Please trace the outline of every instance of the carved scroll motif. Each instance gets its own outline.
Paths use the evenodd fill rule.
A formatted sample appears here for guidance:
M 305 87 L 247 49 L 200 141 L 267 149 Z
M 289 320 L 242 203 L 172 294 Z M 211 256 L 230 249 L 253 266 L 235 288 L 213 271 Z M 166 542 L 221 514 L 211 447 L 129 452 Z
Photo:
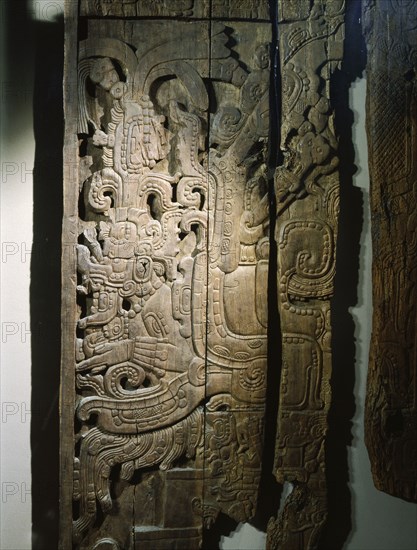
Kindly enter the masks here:
M 65 483 L 73 485 L 73 542 L 77 548 L 198 548 L 204 528 L 210 528 L 220 511 L 241 522 L 254 517 L 261 463 L 266 373 L 267 278 L 269 249 L 269 222 L 266 173 L 269 97 L 269 24 L 257 22 L 186 21 L 180 18 L 207 14 L 206 2 L 99 2 L 82 2 L 81 13 L 103 15 L 102 19 L 86 19 L 86 38 L 79 43 L 78 74 L 78 151 L 72 153 L 80 166 L 78 220 L 71 219 L 77 243 L 77 325 L 67 327 L 68 339 L 76 337 L 74 358 L 62 366 L 75 372 L 75 396 L 66 391 L 62 401 L 75 403 L 75 433 L 73 450 L 74 471 L 72 480 L 64 473 Z M 174 16 L 178 19 L 110 19 L 131 14 L 137 16 Z M 76 181 L 67 179 L 67 193 L 78 193 Z M 236 16 L 239 4 L 230 2 L 232 14 Z M 65 276 L 73 277 L 70 263 Z
M 280 66 L 282 85 L 281 149 L 284 163 L 276 169 L 275 184 L 277 203 L 276 241 L 278 248 L 278 286 L 283 358 L 280 389 L 274 474 L 280 483 L 291 482 L 292 491 L 285 501 L 281 516 L 269 521 L 267 546 L 271 549 L 316 548 L 327 513 L 325 457 L 325 443 L 330 402 L 331 348 L 330 301 L 333 291 L 338 213 L 339 185 L 337 147 L 330 93 L 331 78 L 342 60 L 344 32 L 344 1 L 316 1 L 312 4 L 301 1 L 279 3 Z
M 409 500 L 417 501 L 417 368 L 416 353 L 417 301 L 416 291 L 417 255 L 416 223 L 417 173 L 417 100 L 416 71 L 417 49 L 417 6 L 415 2 L 389 0 L 379 3 L 368 1 L 364 3 L 364 28 L 368 49 L 368 94 L 367 98 L 368 116 L 367 122 L 371 179 L 371 203 L 373 254 L 373 324 L 365 417 L 366 439 L 376 487 L 388 493 Z

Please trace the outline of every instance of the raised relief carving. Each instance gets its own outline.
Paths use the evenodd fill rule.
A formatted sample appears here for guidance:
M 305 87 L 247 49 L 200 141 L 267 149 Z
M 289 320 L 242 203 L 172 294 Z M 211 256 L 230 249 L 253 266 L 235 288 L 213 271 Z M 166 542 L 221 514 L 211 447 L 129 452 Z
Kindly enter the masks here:
M 216 19 L 236 19 L 261 20 L 269 21 L 270 15 L 269 4 L 267 0 L 151 0 L 146 1 L 141 0 L 81 0 L 80 15 L 107 17 L 134 17 L 138 16 L 145 17 L 170 17 L 193 18 L 207 18 L 212 17 Z
M 74 363 L 63 367 L 75 370 L 75 432 L 73 490 L 74 506 L 73 541 L 77 548 L 172 548 L 198 548 L 204 527 L 209 529 L 220 511 L 241 522 L 254 517 L 261 466 L 266 373 L 267 287 L 269 244 L 269 220 L 266 171 L 269 124 L 269 25 L 261 23 L 180 20 L 205 10 L 204 2 L 153 2 L 147 7 L 161 7 L 161 15 L 177 15 L 179 20 L 87 20 L 86 39 L 79 43 L 78 76 L 79 200 L 77 258 L 77 321 Z M 81 13 L 120 17 L 142 2 L 84 2 Z M 178 503 L 187 511 L 174 517 L 171 507 Z M 168 7 L 182 12 L 166 14 Z
M 80 13 L 82 15 L 108 17 L 134 17 L 138 16 L 145 17 L 203 17 L 207 18 L 209 15 L 209 0 L 148 0 L 145 2 L 142 0 L 81 0 Z
M 337 146 L 330 92 L 330 78 L 342 60 L 344 32 L 344 0 L 307 2 L 301 1 L 279 3 L 280 70 L 282 77 L 281 149 L 283 161 L 274 174 L 277 203 L 276 240 L 278 248 L 278 283 L 280 322 L 282 333 L 282 363 L 274 473 L 279 483 L 290 482 L 293 490 L 286 500 L 280 516 L 269 521 L 267 545 L 269 549 L 317 548 L 327 513 L 325 446 L 328 413 L 330 405 L 331 347 L 330 301 L 333 291 L 337 231 L 339 186 Z
M 269 20 L 270 12 L 269 2 L 266 0 L 212 0 L 211 7 L 213 17 L 228 18 L 245 18 L 255 20 Z
M 417 300 L 415 289 L 417 259 L 416 236 L 416 209 L 417 93 L 415 64 L 417 52 L 417 6 L 414 2 L 388 0 L 380 5 L 370 1 L 364 3 L 364 32 L 368 49 L 368 115 L 367 122 L 371 183 L 371 199 L 373 266 L 373 324 L 365 417 L 365 436 L 376 487 L 390 494 L 409 500 L 417 501 L 417 465 L 416 460 L 417 438 L 417 385 L 416 338 Z

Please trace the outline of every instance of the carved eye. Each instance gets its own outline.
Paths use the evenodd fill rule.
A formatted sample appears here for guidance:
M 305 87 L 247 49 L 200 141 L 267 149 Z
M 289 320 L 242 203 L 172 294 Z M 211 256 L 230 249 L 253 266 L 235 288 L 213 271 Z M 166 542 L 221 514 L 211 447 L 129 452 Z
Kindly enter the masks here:
M 116 318 L 110 323 L 104 327 L 103 328 L 103 332 L 107 332 L 108 333 L 104 336 L 111 337 L 117 337 L 121 335 L 123 330 L 122 320 L 120 318 Z M 127 309 L 130 309 L 130 305 L 129 303 L 129 308 Z
M 127 89 L 127 87 L 125 83 L 121 82 L 117 82 L 117 83 L 113 85 L 110 91 L 111 95 L 116 99 L 118 99 L 122 98 L 125 93 Z

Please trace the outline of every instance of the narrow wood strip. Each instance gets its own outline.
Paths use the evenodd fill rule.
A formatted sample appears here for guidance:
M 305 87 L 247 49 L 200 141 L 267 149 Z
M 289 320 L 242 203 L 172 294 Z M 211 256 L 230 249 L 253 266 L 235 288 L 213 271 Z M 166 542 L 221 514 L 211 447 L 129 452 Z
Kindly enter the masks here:
M 332 366 L 331 343 L 331 302 L 335 272 L 339 190 L 337 143 L 334 126 L 334 115 L 331 105 L 331 78 L 342 61 L 344 32 L 344 1 L 306 3 L 302 1 L 283 0 L 278 3 L 282 110 L 281 115 L 281 151 L 284 164 L 276 169 L 275 188 L 277 204 L 276 239 L 278 250 L 278 288 L 280 321 L 282 333 L 282 364 L 274 471 L 279 483 L 291 482 L 292 491 L 285 501 L 281 515 L 269 522 L 267 548 L 272 549 L 317 548 L 327 514 L 325 444 L 328 425 L 327 417 L 331 401 L 330 379 Z
M 363 11 L 364 30 L 368 51 L 367 80 L 367 127 L 371 184 L 371 207 L 373 266 L 373 321 L 365 416 L 365 436 L 375 484 L 377 488 L 390 494 L 411 501 L 417 501 L 417 348 L 416 343 L 417 311 L 416 279 L 417 261 L 417 95 L 416 72 L 417 46 L 417 3 L 390 1 L 376 3 L 366 0 Z

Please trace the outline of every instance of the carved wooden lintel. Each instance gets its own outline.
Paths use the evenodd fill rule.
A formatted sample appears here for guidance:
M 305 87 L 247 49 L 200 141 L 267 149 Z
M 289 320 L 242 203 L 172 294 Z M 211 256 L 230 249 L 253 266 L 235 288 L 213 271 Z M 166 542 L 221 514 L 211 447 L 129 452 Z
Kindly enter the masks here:
M 90 549 L 197 548 L 221 512 L 242 523 L 255 516 L 262 459 L 267 351 L 267 291 L 269 247 L 268 163 L 270 51 L 271 31 L 268 2 L 227 0 L 81 1 L 79 9 L 67 0 L 66 104 L 62 406 L 62 548 Z M 277 275 L 283 356 L 274 473 L 279 482 L 293 485 L 279 518 L 269 521 L 268 548 L 317 548 L 327 513 L 325 446 L 331 397 L 331 302 L 335 272 L 339 190 L 338 158 L 330 84 L 343 56 L 345 0 L 282 0 L 278 2 L 279 70 L 282 83 L 280 133 L 281 164 L 275 170 Z M 407 499 L 416 499 L 416 441 L 415 176 L 416 106 L 415 75 L 417 14 L 414 2 L 387 0 L 381 5 L 367 0 L 364 11 L 369 52 L 369 138 L 371 157 L 374 258 L 374 325 L 367 405 L 367 440 L 378 488 Z M 78 40 L 76 21 L 84 18 Z
M 83 38 L 75 44 L 77 17 L 73 2 L 67 2 L 69 37 L 66 58 L 68 83 L 78 82 L 78 102 L 67 94 L 66 163 L 70 168 L 65 178 L 64 242 L 70 253 L 64 257 L 63 380 L 61 404 L 65 421 L 62 444 L 62 548 L 98 549 L 171 548 L 198 548 L 204 533 L 222 512 L 237 521 L 248 521 L 255 515 L 261 467 L 266 379 L 267 285 L 269 246 L 268 186 L 266 173 L 269 124 L 269 75 L 270 23 L 248 19 L 269 16 L 263 2 L 102 2 L 82 2 Z
M 409 500 L 417 501 L 417 348 L 416 344 L 417 310 L 416 280 L 417 266 L 416 214 L 417 186 L 417 87 L 416 72 L 417 50 L 417 6 L 415 2 L 390 0 L 379 2 L 366 0 L 363 9 L 364 29 L 368 50 L 367 124 L 370 166 L 373 263 L 373 324 L 365 417 L 366 440 L 376 487 L 393 495 Z

